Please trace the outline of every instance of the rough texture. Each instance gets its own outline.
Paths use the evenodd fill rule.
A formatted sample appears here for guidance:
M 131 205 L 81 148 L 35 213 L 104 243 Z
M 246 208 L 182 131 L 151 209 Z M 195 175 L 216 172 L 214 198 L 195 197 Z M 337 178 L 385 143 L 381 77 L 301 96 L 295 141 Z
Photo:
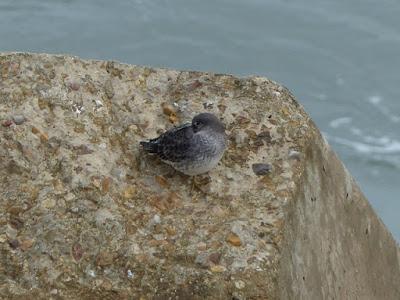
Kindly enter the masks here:
M 321 136 L 318 130 L 287 89 L 269 80 L 257 77 L 242 79 L 224 75 L 156 69 L 99 61 L 84 61 L 73 57 L 23 54 L 3 54 L 0 58 L 0 296 L 5 299 L 254 299 L 400 299 L 400 258 L 398 246 L 375 214 L 351 177 Z M 139 142 L 191 117 L 201 111 L 213 112 L 225 122 L 230 141 L 229 147 L 219 166 L 206 175 L 193 179 L 175 172 L 168 166 L 140 151 Z M 257 175 L 253 169 L 254 164 L 269 165 L 268 171 Z

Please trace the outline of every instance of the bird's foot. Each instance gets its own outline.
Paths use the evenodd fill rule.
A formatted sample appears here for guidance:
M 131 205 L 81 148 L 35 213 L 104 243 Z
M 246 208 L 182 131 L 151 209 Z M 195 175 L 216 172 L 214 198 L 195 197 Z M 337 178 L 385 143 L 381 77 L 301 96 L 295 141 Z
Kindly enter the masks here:
M 211 181 L 211 177 L 207 174 L 203 175 L 196 175 L 192 177 L 192 181 L 190 193 L 192 194 L 195 189 L 199 191 L 204 194 L 208 194 L 209 192 L 209 184 Z

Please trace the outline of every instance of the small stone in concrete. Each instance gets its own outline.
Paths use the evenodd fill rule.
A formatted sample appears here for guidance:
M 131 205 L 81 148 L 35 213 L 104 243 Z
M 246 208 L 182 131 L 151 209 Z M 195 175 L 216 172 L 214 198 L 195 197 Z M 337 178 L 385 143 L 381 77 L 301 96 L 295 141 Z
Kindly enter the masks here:
M 233 173 L 229 170 L 227 170 L 225 175 L 227 179 L 232 180 L 234 179 L 234 177 Z
M 109 99 L 113 98 L 115 94 L 112 82 L 110 81 L 112 80 L 107 80 L 104 85 L 104 90 L 107 97 Z
M 195 263 L 204 267 L 208 267 L 209 266 L 208 253 L 204 252 L 202 252 L 198 254 L 195 259 Z
M 18 248 L 20 244 L 18 240 L 16 239 L 12 239 L 14 240 L 10 240 L 9 243 L 9 244 L 12 249 L 16 249 Z
M 201 242 L 197 244 L 197 249 L 200 251 L 205 251 L 207 248 L 207 244 L 203 242 Z
M 124 199 L 128 199 L 132 198 L 135 194 L 136 190 L 134 186 L 130 185 L 126 187 L 123 191 L 122 195 Z
M 235 142 L 237 146 L 245 145 L 247 144 L 248 136 L 247 134 L 241 131 L 239 131 L 235 134 L 234 139 L 235 137 Z
M 212 109 L 214 107 L 214 103 L 210 101 L 206 101 L 208 102 L 204 102 L 203 105 L 204 109 Z
M 26 120 L 26 118 L 22 115 L 14 115 L 13 118 L 13 120 L 16 125 L 20 125 L 24 123 Z
M 95 105 L 94 110 L 96 112 L 97 112 L 103 107 L 103 103 L 99 100 L 98 99 L 94 99 L 93 101 Z
M 74 91 L 78 91 L 80 87 L 79 83 L 77 82 L 70 82 L 68 85 L 69 88 Z
M 8 127 L 12 125 L 14 123 L 10 120 L 6 120 L 2 122 L 2 126 L 4 127 Z
M 242 243 L 238 235 L 234 233 L 230 233 L 227 238 L 226 240 L 232 245 L 235 246 L 241 246 Z
M 76 261 L 80 261 L 82 259 L 84 252 L 84 251 L 82 247 L 79 243 L 76 243 L 72 245 L 71 252 L 72 255 L 75 260 Z
M 176 113 L 172 105 L 169 104 L 165 102 L 164 101 L 161 105 L 162 109 L 163 109 L 163 113 L 168 116 L 175 115 L 176 115 Z
M 15 239 L 17 237 L 18 231 L 9 225 L 7 225 L 5 232 L 8 238 L 11 239 Z
M 25 251 L 32 247 L 34 243 L 34 240 L 30 239 L 26 239 L 26 240 L 21 241 L 20 246 L 21 250 Z
M 216 266 L 213 266 L 209 269 L 214 273 L 221 273 L 226 271 L 226 268 L 224 266 L 218 265 L 214 265 Z
M 42 204 L 41 202 L 42 207 L 47 208 L 45 209 L 50 209 L 55 207 L 56 203 L 55 199 L 51 198 L 43 200 Z
M 259 176 L 261 176 L 266 175 L 270 173 L 272 169 L 272 166 L 270 164 L 264 163 L 256 163 L 252 165 L 252 169 L 255 174 Z
M 208 256 L 208 260 L 214 264 L 216 265 L 219 264 L 221 257 L 221 253 L 220 253 L 214 252 L 216 253 L 212 253 Z
M 134 278 L 134 272 L 132 272 L 129 268 L 127 271 L 127 277 L 130 279 Z
M 301 157 L 301 153 L 295 150 L 291 149 L 292 150 L 289 150 L 288 156 L 290 159 L 294 159 L 300 161 Z
M 154 215 L 153 220 L 154 224 L 158 224 L 161 223 L 161 219 L 159 215 Z
M 245 287 L 245 283 L 241 280 L 239 280 L 235 282 L 235 287 L 240 290 L 244 288 Z
M 58 294 L 58 290 L 56 289 L 52 289 L 50 292 L 51 295 L 57 295 Z
M 88 270 L 87 273 L 88 275 L 94 278 L 95 276 L 96 278 L 96 274 L 94 270 Z
M 5 234 L 1 234 L 3 235 L 0 235 L 0 243 L 4 243 L 7 239 L 6 235 Z

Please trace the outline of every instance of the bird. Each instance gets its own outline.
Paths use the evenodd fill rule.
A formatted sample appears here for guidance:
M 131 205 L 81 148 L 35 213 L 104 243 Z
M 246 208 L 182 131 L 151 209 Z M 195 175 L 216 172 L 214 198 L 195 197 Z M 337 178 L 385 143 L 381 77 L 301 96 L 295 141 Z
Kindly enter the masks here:
M 227 146 L 227 138 L 224 125 L 216 116 L 210 113 L 201 113 L 194 116 L 191 123 L 186 123 L 171 129 L 162 134 L 156 138 L 140 142 L 146 152 L 155 154 L 164 162 L 170 165 L 175 169 L 187 175 L 192 176 L 200 175 L 209 171 L 215 167 L 221 159 Z

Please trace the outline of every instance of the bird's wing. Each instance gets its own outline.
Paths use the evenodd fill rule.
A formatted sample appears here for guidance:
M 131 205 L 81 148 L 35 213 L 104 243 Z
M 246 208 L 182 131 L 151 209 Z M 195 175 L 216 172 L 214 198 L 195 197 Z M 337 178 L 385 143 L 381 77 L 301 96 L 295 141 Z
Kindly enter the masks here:
M 157 153 L 161 159 L 168 161 L 175 162 L 181 161 L 186 159 L 190 154 L 193 147 L 193 143 L 196 138 L 190 123 L 171 129 L 160 136 L 157 140 Z

